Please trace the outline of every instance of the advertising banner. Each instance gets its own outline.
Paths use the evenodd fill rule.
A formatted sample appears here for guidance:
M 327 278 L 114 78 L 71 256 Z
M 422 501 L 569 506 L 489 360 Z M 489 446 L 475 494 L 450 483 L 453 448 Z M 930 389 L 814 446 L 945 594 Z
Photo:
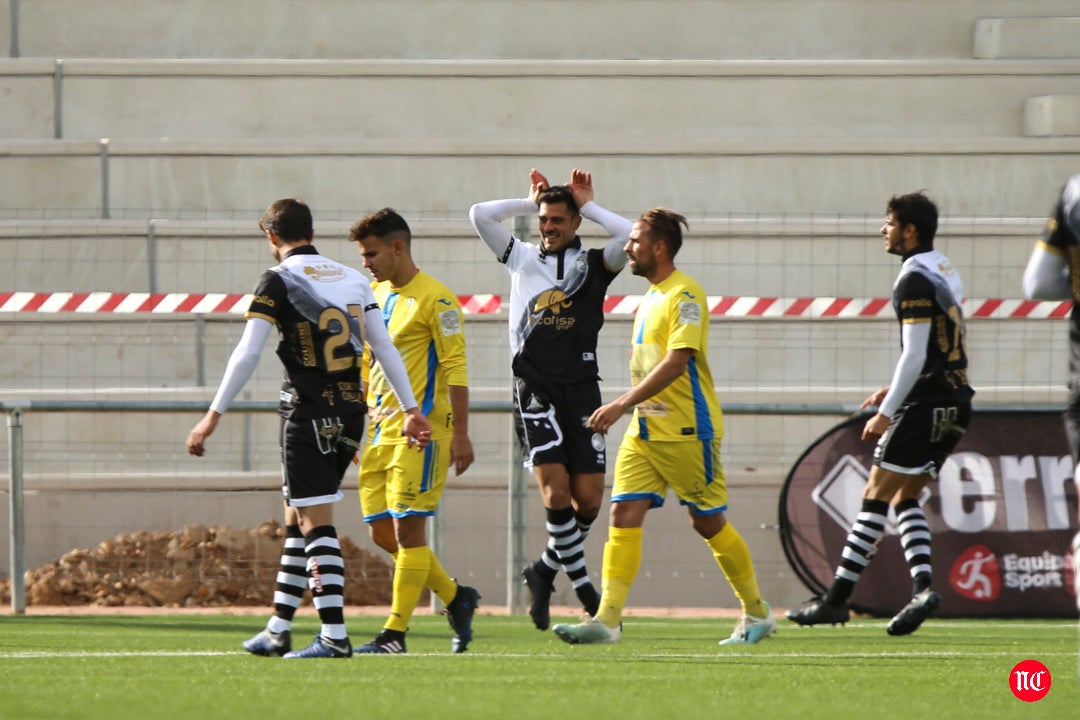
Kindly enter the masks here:
M 1077 613 L 1069 551 L 1077 510 L 1077 489 L 1060 412 L 976 411 L 964 437 L 921 499 L 931 529 L 934 586 L 944 599 L 938 617 L 1075 617 Z M 862 491 L 872 466 L 873 444 L 861 441 L 860 435 L 868 415 L 845 420 L 816 441 L 798 460 L 785 481 L 779 508 L 782 542 L 790 565 L 813 594 L 823 593 L 831 583 L 850 526 L 860 509 Z M 894 615 L 911 595 L 911 580 L 900 543 L 894 515 L 890 512 L 889 525 L 873 560 L 857 586 L 850 605 L 857 611 L 880 616 Z

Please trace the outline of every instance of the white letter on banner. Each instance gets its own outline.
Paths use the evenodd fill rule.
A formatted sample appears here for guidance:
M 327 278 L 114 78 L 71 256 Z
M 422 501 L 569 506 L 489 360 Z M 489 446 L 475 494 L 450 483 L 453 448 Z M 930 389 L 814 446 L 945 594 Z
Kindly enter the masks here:
M 1037 477 L 1035 465 L 1035 458 L 1031 456 L 1018 457 L 1013 455 L 1002 455 L 999 459 L 1003 488 L 1003 495 L 1007 527 L 1008 531 L 1026 531 L 1030 529 L 1027 500 L 1027 482 Z
M 1067 511 L 1066 492 L 1066 484 L 1073 480 L 1073 466 L 1071 456 L 1058 457 L 1048 456 L 1040 456 L 1039 461 L 1042 478 L 1047 524 L 1047 529 L 1051 530 L 1066 529 L 1070 527 L 1070 518 Z
M 939 490 L 941 497 L 942 517 L 947 526 L 958 532 L 973 533 L 985 530 L 993 524 L 997 505 L 996 501 L 981 499 L 976 501 L 971 513 L 964 512 L 964 497 L 986 498 L 994 496 L 995 482 L 993 468 L 989 460 L 983 455 L 972 452 L 955 453 L 947 460 L 939 474 Z M 965 480 L 965 473 L 971 479 Z

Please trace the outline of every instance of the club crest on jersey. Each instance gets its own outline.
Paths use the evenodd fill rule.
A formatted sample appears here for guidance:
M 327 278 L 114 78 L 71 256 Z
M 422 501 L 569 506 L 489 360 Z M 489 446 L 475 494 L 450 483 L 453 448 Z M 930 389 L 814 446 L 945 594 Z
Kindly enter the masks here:
M 345 278 L 345 272 L 343 268 L 328 263 L 324 264 L 321 263 L 305 266 L 303 272 L 310 279 L 317 282 L 335 282 Z

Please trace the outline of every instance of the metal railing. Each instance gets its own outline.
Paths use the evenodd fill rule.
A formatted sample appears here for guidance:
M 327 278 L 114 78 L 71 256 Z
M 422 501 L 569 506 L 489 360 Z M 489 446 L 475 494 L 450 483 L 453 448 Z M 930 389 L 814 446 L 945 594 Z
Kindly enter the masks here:
M 28 412 L 51 413 L 85 412 L 108 413 L 143 412 L 188 413 L 205 413 L 207 402 L 192 400 L 38 400 L 9 398 L 0 400 L 0 413 L 7 413 L 9 472 L 9 540 L 11 579 L 11 610 L 16 614 L 25 614 L 25 532 L 23 508 L 24 466 L 23 415 Z M 526 562 L 526 501 L 528 480 L 516 453 L 511 453 L 507 471 L 508 480 L 507 515 L 508 520 L 507 555 L 507 608 L 510 613 L 517 614 L 523 610 L 523 592 L 518 571 Z M 825 416 L 846 417 L 871 414 L 873 408 L 864 410 L 854 403 L 732 403 L 723 404 L 724 415 L 763 416 Z M 1058 403 L 1013 403 L 980 406 L 986 410 L 1016 412 L 1032 411 L 1055 412 L 1062 409 Z M 279 407 L 275 401 L 235 401 L 229 413 L 276 413 Z M 508 401 L 471 401 L 469 407 L 471 413 L 510 413 L 513 405 Z M 441 530 L 437 514 L 432 529 L 432 547 L 439 554 L 441 540 Z M 511 446 L 516 447 L 517 439 L 512 423 L 508 423 Z
M 0 400 L 0 412 L 7 414 L 9 454 L 9 490 L 11 594 L 11 610 L 17 614 L 25 613 L 25 531 L 23 511 L 24 478 L 23 451 L 23 415 L 28 412 L 51 413 L 85 412 L 106 413 L 147 412 L 180 413 L 205 413 L 207 406 L 206 401 L 190 400 L 63 400 L 10 398 Z M 512 614 L 522 610 L 522 590 L 517 571 L 526 563 L 526 510 L 527 480 L 521 464 L 512 452 L 508 469 L 507 607 Z M 860 412 L 857 404 L 835 403 L 729 403 L 724 405 L 724 413 L 731 415 L 811 415 L 848 416 Z M 268 401 L 236 401 L 230 408 L 230 413 L 275 413 L 278 408 L 277 402 Z M 471 413 L 510 413 L 513 407 L 509 401 L 471 401 L 469 407 Z M 438 555 L 441 534 L 437 517 L 432 532 L 432 544 Z M 509 423 L 511 442 L 516 444 L 513 425 Z

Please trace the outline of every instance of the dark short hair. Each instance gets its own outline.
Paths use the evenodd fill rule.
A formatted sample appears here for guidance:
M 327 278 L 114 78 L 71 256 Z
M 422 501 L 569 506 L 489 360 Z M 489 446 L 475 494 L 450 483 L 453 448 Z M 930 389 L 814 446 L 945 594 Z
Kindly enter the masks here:
M 350 229 L 348 236 L 351 241 L 356 242 L 373 235 L 383 242 L 391 242 L 396 239 L 402 239 L 407 247 L 411 242 L 411 231 L 405 219 L 392 208 L 386 207 L 364 216 L 354 223 Z
M 645 211 L 637 220 L 648 225 L 651 234 L 665 241 L 670 251 L 670 257 L 673 259 L 681 248 L 682 242 L 682 226 L 689 230 L 688 222 L 684 216 L 664 207 L 658 207 Z
M 938 224 L 938 207 L 921 190 L 907 194 L 892 197 L 887 204 L 887 213 L 892 214 L 901 228 L 909 224 L 913 224 L 918 232 L 920 245 L 932 248 Z
M 295 242 L 303 240 L 311 241 L 313 237 L 313 223 L 312 214 L 309 206 L 300 199 L 287 198 L 277 200 L 270 205 L 259 220 L 259 228 L 264 232 L 269 231 L 281 239 L 290 242 Z
M 538 198 L 538 202 L 542 204 L 556 204 L 561 203 L 565 204 L 573 215 L 577 215 L 580 210 L 570 189 L 564 185 L 554 185 L 539 193 Z

